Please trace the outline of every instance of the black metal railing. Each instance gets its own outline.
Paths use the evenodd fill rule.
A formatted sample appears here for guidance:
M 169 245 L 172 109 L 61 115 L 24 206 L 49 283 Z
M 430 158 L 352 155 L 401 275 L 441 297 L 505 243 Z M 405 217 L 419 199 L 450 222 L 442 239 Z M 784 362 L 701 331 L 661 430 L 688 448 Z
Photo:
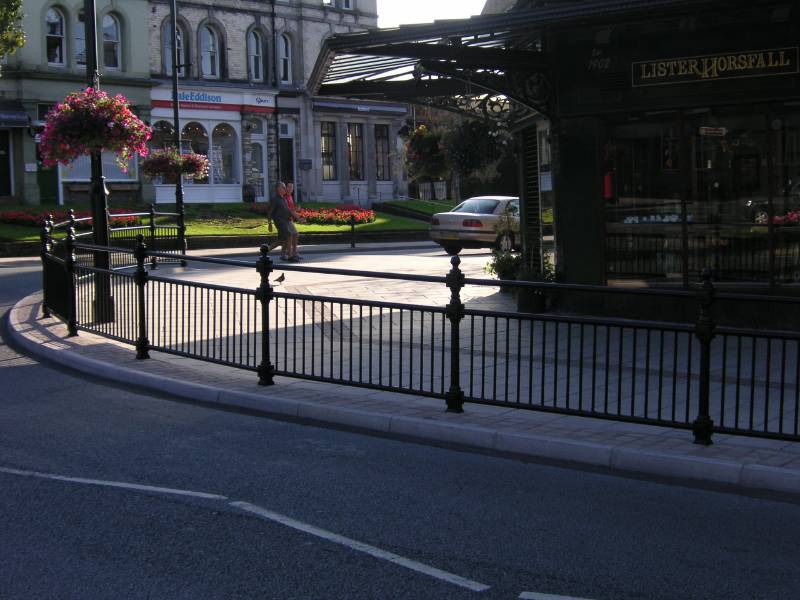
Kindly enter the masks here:
M 285 265 L 280 270 L 405 282 L 449 292 L 449 300 L 438 306 L 276 291 L 272 263 L 264 246 L 257 262 L 180 255 L 183 261 L 257 270 L 259 284 L 251 289 L 189 281 L 146 270 L 152 258 L 175 258 L 174 254 L 149 250 L 141 233 L 134 250 L 83 245 L 68 235 L 69 256 L 64 261 L 43 250 L 44 309 L 73 324 L 71 329 L 94 332 L 135 346 L 141 359 L 154 350 L 254 371 L 263 385 L 272 384 L 278 375 L 443 398 L 449 411 L 460 412 L 465 403 L 489 404 L 691 429 L 697 443 L 710 443 L 713 431 L 800 441 L 800 333 L 715 325 L 715 316 L 723 302 L 761 303 L 764 310 L 797 310 L 798 298 L 716 293 L 708 270 L 695 291 L 611 288 L 596 286 L 504 281 L 464 278 L 456 256 L 446 277 Z M 696 316 L 692 324 L 601 317 L 477 310 L 464 305 L 461 291 L 467 286 L 500 286 L 514 287 L 520 293 L 638 296 L 651 304 L 667 298 L 692 306 Z M 136 269 L 103 271 L 70 259 L 77 251 L 131 253 Z M 111 287 L 115 314 L 111 322 L 96 318 L 93 290 L 104 277 Z
M 173 263 L 181 261 L 176 255 L 184 253 L 183 241 L 185 234 L 178 224 L 178 213 L 156 211 L 155 206 L 151 204 L 147 212 L 117 213 L 109 215 L 109 220 L 132 219 L 134 224 L 109 227 L 108 241 L 113 247 L 125 249 L 123 252 L 110 252 L 110 263 L 113 268 L 125 268 L 134 266 L 133 252 L 138 235 L 142 234 L 150 249 L 176 256 L 157 258 L 152 256 L 150 264 L 154 267 L 159 263 Z M 74 211 L 70 208 L 66 221 L 54 222 L 51 215 L 45 219 L 42 228 L 41 240 L 43 245 L 50 243 L 50 252 L 64 260 L 66 253 L 66 240 L 71 229 L 76 241 L 88 241 L 93 238 L 92 217 L 76 217 Z M 94 265 L 94 252 L 76 246 L 75 253 L 76 264 L 86 266 Z

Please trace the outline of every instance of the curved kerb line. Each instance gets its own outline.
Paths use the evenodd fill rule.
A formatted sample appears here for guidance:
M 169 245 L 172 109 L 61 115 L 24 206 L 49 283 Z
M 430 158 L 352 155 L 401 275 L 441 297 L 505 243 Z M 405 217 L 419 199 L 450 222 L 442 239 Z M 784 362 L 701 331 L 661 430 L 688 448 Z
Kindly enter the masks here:
M 4 467 L 0 467 L 0 473 L 56 481 L 181 496 L 210 500 L 226 501 L 230 506 L 257 516 L 261 518 L 328 541 L 391 563 L 475 592 L 481 592 L 491 589 L 488 585 L 473 581 L 359 541 L 334 533 L 252 504 L 240 501 L 231 501 L 225 496 L 188 490 L 104 480 L 74 477 Z

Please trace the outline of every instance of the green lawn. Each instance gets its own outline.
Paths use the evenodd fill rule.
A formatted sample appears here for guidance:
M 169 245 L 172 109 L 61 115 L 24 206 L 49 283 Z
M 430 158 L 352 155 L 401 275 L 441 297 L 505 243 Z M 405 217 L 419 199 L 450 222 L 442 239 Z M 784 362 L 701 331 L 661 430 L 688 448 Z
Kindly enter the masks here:
M 191 204 L 186 206 L 187 236 L 199 236 L 264 235 L 268 234 L 265 216 L 254 212 L 250 204 L 217 204 L 203 205 Z M 416 231 L 428 229 L 427 223 L 411 219 L 376 212 L 376 221 L 372 223 L 357 225 L 355 229 L 359 232 L 400 231 Z M 39 228 L 5 224 L 0 223 L 0 241 L 14 241 L 39 240 Z M 299 233 L 323 233 L 350 232 L 350 225 L 298 224 Z M 36 207 L 21 207 L 12 209 L 37 213 L 64 207 L 38 206 Z M 332 204 L 310 203 L 302 203 L 303 208 L 333 207 Z M 174 212 L 174 205 L 158 205 L 158 212 Z M 158 221 L 164 223 L 174 223 L 174 219 L 167 217 L 159 217 Z M 145 212 L 144 208 L 135 208 L 134 212 Z

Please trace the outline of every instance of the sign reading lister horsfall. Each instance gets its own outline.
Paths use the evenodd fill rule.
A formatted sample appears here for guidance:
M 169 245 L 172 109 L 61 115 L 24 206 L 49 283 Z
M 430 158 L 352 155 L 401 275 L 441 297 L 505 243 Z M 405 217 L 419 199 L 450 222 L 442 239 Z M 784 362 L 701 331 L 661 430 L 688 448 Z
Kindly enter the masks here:
M 720 54 L 653 60 L 632 63 L 632 83 L 634 87 L 702 82 L 724 79 L 796 74 L 800 71 L 800 52 L 798 47 L 783 48 L 725 53 Z

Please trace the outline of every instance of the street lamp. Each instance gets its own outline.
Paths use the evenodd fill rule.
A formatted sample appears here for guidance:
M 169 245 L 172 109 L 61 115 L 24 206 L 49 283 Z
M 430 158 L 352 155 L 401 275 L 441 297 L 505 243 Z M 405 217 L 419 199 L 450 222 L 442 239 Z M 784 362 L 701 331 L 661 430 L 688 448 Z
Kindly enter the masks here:
M 96 149 L 90 153 L 91 171 L 90 196 L 94 238 L 95 245 L 107 247 L 109 243 L 108 220 L 108 193 L 103 172 L 101 151 Z M 94 313 L 96 323 L 114 322 L 114 306 L 111 291 L 109 271 L 110 265 L 109 252 L 94 252 L 94 266 L 99 270 L 95 275 L 95 286 Z M 99 89 L 100 85 L 97 45 L 97 16 L 95 0 L 84 0 L 84 8 L 86 32 L 86 71 L 88 86 Z
M 182 153 L 181 142 L 181 133 L 179 115 L 178 83 L 179 77 L 178 73 L 179 69 L 188 66 L 181 63 L 181 58 L 177 40 L 177 0 L 171 0 L 170 5 L 172 56 L 172 98 L 174 129 L 174 143 L 178 153 Z M 175 191 L 175 197 L 178 226 L 178 249 L 182 254 L 186 254 L 187 248 L 185 233 L 185 212 L 183 190 L 183 176 L 179 173 L 176 178 Z

